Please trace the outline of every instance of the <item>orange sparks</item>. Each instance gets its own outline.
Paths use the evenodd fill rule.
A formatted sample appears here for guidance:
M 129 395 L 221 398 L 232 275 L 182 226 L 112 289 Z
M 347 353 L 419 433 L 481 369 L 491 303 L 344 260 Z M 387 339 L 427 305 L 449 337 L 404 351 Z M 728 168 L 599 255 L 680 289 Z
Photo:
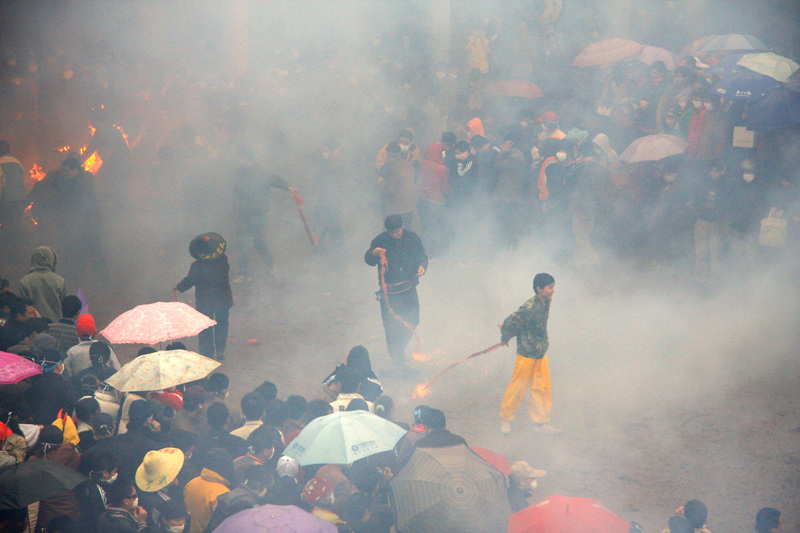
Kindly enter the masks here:
M 86 160 L 84 164 L 84 169 L 90 172 L 94 175 L 96 175 L 103 163 L 103 162 L 96 150 Z
M 430 361 L 431 357 L 429 354 L 414 352 L 416 353 L 412 353 L 412 359 L 417 362 L 426 362 Z
M 69 151 L 71 147 L 72 146 L 66 145 L 64 146 L 62 146 L 55 149 L 56 150 L 59 152 L 64 153 Z
M 24 211 L 25 215 L 29 217 L 29 218 L 33 223 L 34 225 L 38 225 L 38 223 L 33 216 L 32 217 L 31 211 L 33 204 L 32 202 Z
M 29 173 L 30 177 L 33 181 L 40 181 L 45 178 L 46 174 L 38 164 L 34 164 Z
M 92 136 L 95 134 L 96 130 L 96 128 L 91 125 L 88 126 L 88 127 L 90 131 L 90 136 L 94 137 Z
M 429 395 L 430 391 L 427 384 L 418 384 L 415 389 L 412 395 L 412 399 L 417 399 L 422 398 Z
M 79 149 L 79 154 L 81 155 L 85 153 L 87 149 L 87 146 L 84 146 Z
M 128 136 L 121 127 L 114 124 L 113 126 L 121 133 L 126 143 L 126 146 L 130 147 L 129 140 Z

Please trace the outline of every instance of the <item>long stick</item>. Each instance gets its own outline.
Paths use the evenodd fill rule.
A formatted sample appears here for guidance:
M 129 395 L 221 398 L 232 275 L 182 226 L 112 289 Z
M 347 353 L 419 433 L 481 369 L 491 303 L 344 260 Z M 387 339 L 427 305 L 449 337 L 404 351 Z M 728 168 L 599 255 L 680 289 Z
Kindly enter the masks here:
M 316 246 L 318 243 L 318 238 L 314 236 L 311 231 L 308 223 L 301 206 L 306 201 L 302 199 L 297 192 L 293 192 L 293 197 L 296 204 L 299 215 L 301 219 L 307 235 L 310 241 L 312 246 Z
M 446 374 L 457 366 L 471 359 L 485 354 L 500 348 L 505 345 L 502 343 L 497 343 L 482 350 L 469 355 L 463 359 L 451 364 L 434 377 L 433 379 L 426 383 L 417 386 L 413 394 L 413 398 L 419 398 L 427 395 L 430 391 L 430 387 L 434 384 Z
M 380 252 L 379 282 L 384 300 L 386 304 L 388 312 L 394 319 L 398 321 L 409 330 L 419 343 L 423 342 L 412 325 L 406 321 L 397 313 L 393 309 L 390 304 L 388 296 L 387 285 L 385 281 L 385 274 L 388 267 L 388 261 L 385 255 L 385 252 Z

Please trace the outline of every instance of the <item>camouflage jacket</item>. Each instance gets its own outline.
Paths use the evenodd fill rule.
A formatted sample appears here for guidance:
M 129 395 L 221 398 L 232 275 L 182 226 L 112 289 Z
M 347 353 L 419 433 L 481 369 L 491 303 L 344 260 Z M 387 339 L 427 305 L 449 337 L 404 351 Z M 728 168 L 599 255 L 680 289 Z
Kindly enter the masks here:
M 543 304 L 535 295 L 504 320 L 501 330 L 501 341 L 506 344 L 513 337 L 517 337 L 517 353 L 522 356 L 537 359 L 544 357 L 549 346 L 547 327 L 550 305 L 550 300 Z

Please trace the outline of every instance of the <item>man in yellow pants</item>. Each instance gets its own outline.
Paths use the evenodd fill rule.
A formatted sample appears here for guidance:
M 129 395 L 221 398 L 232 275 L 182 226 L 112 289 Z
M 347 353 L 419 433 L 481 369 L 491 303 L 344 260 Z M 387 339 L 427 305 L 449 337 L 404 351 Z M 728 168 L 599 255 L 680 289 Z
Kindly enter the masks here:
M 502 420 L 501 432 L 507 434 L 511 432 L 510 421 L 514 418 L 527 390 L 530 389 L 529 412 L 535 424 L 535 431 L 546 433 L 556 433 L 561 430 L 549 425 L 552 402 L 549 371 L 546 355 L 549 344 L 547 329 L 550 305 L 554 291 L 555 279 L 548 273 L 539 273 L 534 278 L 533 285 L 535 296 L 531 298 L 516 311 L 505 319 L 501 328 L 501 342 L 506 346 L 512 337 L 517 337 L 517 357 L 512 377 L 503 399 L 499 415 Z

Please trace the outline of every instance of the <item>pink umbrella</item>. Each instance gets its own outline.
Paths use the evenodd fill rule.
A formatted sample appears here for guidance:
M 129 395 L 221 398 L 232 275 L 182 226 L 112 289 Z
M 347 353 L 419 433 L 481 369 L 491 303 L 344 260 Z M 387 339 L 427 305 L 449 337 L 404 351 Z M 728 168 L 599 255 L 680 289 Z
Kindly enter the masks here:
M 115 319 L 100 333 L 112 343 L 155 344 L 165 341 L 194 336 L 211 326 L 216 325 L 215 321 L 186 304 L 181 302 L 158 302 L 150 304 L 141 305 L 120 315 Z
M 645 45 L 633 58 L 648 65 L 652 65 L 656 61 L 663 61 L 669 71 L 675 70 L 676 65 L 675 56 L 669 51 L 663 48 L 647 45 Z
M 675 155 L 684 153 L 688 147 L 688 142 L 683 138 L 676 136 L 664 134 L 657 134 L 642 137 L 632 142 L 623 152 L 620 156 L 620 160 L 629 163 L 652 161 L 657 161 Z
M 0 352 L 0 385 L 6 385 L 15 384 L 31 376 L 42 373 L 41 366 L 15 354 L 4 352 Z
M 580 67 L 590 67 L 595 66 L 608 67 L 621 60 L 627 58 L 634 56 L 641 51 L 644 45 L 629 40 L 617 38 L 613 38 L 593 43 L 580 52 L 573 62 L 571 66 Z

